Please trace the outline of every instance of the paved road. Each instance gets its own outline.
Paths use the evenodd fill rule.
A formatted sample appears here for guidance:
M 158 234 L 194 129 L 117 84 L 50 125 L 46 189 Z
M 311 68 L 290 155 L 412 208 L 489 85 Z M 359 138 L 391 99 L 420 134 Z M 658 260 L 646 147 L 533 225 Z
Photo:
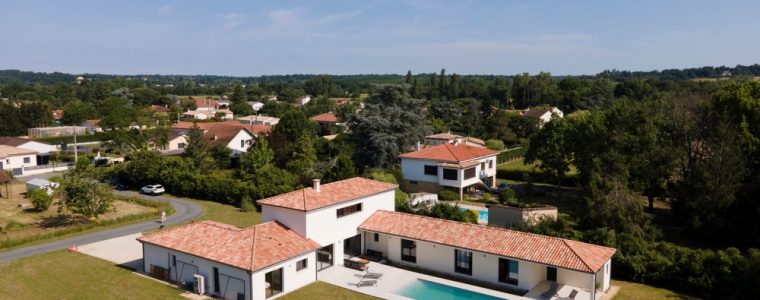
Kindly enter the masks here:
M 74 245 L 82 245 L 122 236 L 141 232 L 157 228 L 161 225 L 158 216 L 157 220 L 153 220 L 100 231 L 37 245 L 19 248 L 9 251 L 0 253 L 0 262 L 5 262 L 16 259 L 62 249 L 66 249 Z M 168 196 L 149 196 L 130 191 L 115 191 L 115 193 L 120 195 L 141 197 L 149 200 L 160 201 L 168 201 L 175 209 L 175 213 L 167 218 L 167 225 L 181 223 L 200 216 L 204 210 L 200 206 Z

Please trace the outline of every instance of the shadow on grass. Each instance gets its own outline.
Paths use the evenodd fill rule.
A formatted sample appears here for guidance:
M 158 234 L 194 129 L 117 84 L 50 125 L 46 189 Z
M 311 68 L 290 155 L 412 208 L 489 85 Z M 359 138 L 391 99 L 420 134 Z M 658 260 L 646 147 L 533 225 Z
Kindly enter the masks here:
M 42 218 L 41 222 L 39 223 L 41 228 L 48 229 L 68 226 L 80 224 L 88 220 L 85 217 L 68 215 L 61 214 L 56 215 Z

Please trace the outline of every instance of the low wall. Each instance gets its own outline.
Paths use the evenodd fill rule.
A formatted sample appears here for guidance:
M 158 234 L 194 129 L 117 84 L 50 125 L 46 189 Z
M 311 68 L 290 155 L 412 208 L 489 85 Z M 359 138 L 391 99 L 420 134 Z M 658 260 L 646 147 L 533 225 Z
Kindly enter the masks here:
M 553 220 L 557 220 L 557 208 L 549 205 L 535 208 L 522 208 L 499 205 L 487 205 L 488 209 L 488 220 L 489 224 L 498 226 L 507 227 L 519 222 L 523 222 L 529 224 L 534 224 L 543 218 L 549 218 Z

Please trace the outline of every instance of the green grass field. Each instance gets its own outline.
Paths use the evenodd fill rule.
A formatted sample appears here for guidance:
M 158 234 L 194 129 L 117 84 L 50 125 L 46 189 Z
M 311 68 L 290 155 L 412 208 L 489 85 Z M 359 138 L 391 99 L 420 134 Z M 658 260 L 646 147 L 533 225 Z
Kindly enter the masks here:
M 181 291 L 156 281 L 138 276 L 128 270 L 113 265 L 112 263 L 79 253 L 73 253 L 63 250 L 25 258 L 8 263 L 0 264 L 0 299 L 11 299 L 43 300 L 52 299 L 186 299 L 179 296 Z
M 205 211 L 203 215 L 198 220 L 211 220 L 241 227 L 248 227 L 257 224 L 261 222 L 261 213 L 257 211 L 247 212 L 243 212 L 237 207 L 210 201 L 199 200 L 184 198 L 181 199 L 202 206 Z
M 681 294 L 665 289 L 642 284 L 629 282 L 625 281 L 613 280 L 611 285 L 620 287 L 620 289 L 613 299 L 614 300 L 627 300 L 660 299 L 699 299 Z

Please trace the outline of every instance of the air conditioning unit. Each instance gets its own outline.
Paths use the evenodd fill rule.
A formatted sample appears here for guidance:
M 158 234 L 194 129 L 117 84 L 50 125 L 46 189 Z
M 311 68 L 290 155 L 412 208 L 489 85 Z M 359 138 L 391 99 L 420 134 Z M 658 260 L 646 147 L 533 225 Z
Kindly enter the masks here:
M 194 275 L 195 283 L 195 292 L 200 295 L 206 294 L 205 293 L 205 279 L 202 275 L 196 274 Z

